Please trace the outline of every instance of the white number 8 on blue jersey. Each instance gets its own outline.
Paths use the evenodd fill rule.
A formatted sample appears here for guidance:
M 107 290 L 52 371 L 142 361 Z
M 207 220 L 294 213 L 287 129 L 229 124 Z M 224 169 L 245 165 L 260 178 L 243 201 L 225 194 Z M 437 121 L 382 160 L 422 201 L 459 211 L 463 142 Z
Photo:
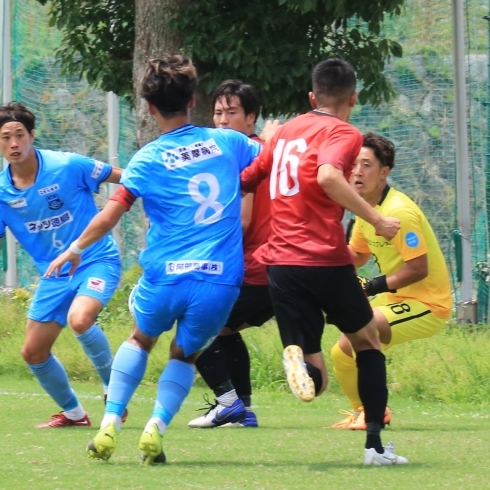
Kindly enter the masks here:
M 211 224 L 217 222 L 221 217 L 224 208 L 222 204 L 216 201 L 220 191 L 219 183 L 215 175 L 208 173 L 200 173 L 191 178 L 189 181 L 188 187 L 191 198 L 200 205 L 196 211 L 194 218 L 195 224 Z M 204 196 L 199 189 L 199 185 L 204 181 L 209 187 L 209 192 L 208 196 Z M 210 207 L 216 212 L 207 218 L 205 218 L 206 212 Z

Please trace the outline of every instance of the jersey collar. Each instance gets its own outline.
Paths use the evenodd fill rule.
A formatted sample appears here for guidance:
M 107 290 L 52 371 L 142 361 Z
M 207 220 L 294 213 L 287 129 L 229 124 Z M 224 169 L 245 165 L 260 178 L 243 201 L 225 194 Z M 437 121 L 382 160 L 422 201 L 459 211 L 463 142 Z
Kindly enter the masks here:
M 387 183 L 385 187 L 383 190 L 380 201 L 378 204 L 378 206 L 382 205 L 390 189 L 390 187 Z
M 325 116 L 332 117 L 337 119 L 341 119 L 339 117 L 332 113 L 327 112 L 316 109 L 313 109 L 310 113 L 321 116 Z

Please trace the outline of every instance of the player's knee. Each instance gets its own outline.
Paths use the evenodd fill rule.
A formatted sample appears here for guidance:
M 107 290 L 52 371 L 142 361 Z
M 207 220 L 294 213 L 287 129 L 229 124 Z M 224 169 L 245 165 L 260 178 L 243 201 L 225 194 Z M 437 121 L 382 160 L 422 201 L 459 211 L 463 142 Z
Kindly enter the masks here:
M 70 326 L 75 332 L 78 336 L 84 333 L 95 323 L 95 318 L 89 313 L 78 310 L 69 315 L 68 322 Z
M 28 364 L 40 364 L 44 362 L 48 359 L 50 351 L 46 351 L 43 349 L 36 348 L 31 345 L 24 344 L 21 350 L 21 354 L 24 360 Z
M 376 349 L 380 351 L 381 346 L 378 334 L 374 320 L 367 325 L 356 333 L 347 335 L 350 342 L 354 351 L 357 352 L 364 350 Z

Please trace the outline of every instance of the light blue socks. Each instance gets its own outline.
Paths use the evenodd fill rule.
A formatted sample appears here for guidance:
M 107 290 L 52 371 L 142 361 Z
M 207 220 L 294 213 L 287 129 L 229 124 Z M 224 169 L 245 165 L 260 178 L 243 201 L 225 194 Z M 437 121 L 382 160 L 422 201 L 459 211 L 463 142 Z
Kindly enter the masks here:
M 74 392 L 70 386 L 67 374 L 63 366 L 52 353 L 45 362 L 38 364 L 27 364 L 30 370 L 44 389 L 61 408 L 65 411 L 75 409 L 79 404 L 78 400 Z
M 141 382 L 147 367 L 148 356 L 148 352 L 138 347 L 127 342 L 124 342 L 117 351 L 112 364 L 111 379 L 109 386 L 107 397 L 107 401 L 105 414 L 114 414 L 121 418 L 123 413 L 135 391 Z
M 91 361 L 99 376 L 106 387 L 109 383 L 110 376 L 111 372 L 112 355 L 109 343 L 107 337 L 98 325 L 94 324 L 87 331 L 80 335 L 76 336 L 84 351 Z
M 184 400 L 187 396 L 193 384 L 195 375 L 194 366 L 179 360 L 172 359 L 168 363 L 159 380 L 156 403 L 151 418 L 156 418 L 161 419 L 167 426 L 172 419 L 179 410 Z

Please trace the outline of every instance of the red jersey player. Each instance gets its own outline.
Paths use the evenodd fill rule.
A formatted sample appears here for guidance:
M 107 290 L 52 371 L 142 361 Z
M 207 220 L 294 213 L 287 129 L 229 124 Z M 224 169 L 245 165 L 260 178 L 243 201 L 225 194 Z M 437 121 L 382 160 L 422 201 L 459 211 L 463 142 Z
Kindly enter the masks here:
M 258 427 L 257 417 L 251 409 L 251 397 L 250 360 L 247 347 L 239 331 L 250 326 L 260 326 L 273 317 L 273 311 L 268 289 L 266 266 L 257 261 L 252 255 L 257 248 L 267 242 L 270 230 L 270 204 L 268 179 L 266 178 L 257 187 L 254 194 L 247 195 L 242 201 L 242 225 L 244 229 L 244 243 L 245 277 L 237 300 L 222 332 L 196 361 L 196 367 L 203 378 L 213 391 L 216 398 L 215 404 L 210 404 L 209 409 L 204 415 L 189 422 L 188 426 L 194 428 L 207 428 L 225 425 L 233 427 Z M 214 115 L 213 119 L 216 127 L 239 131 L 257 141 L 261 141 L 255 133 L 255 124 L 260 111 L 259 99 L 253 87 L 238 80 L 226 80 L 219 85 L 213 95 Z
M 308 94 L 313 111 L 295 118 L 282 126 L 250 167 L 241 172 L 242 188 L 245 192 L 253 191 L 264 178 L 270 176 L 271 233 L 268 241 L 253 254 L 262 263 L 267 265 L 271 297 L 284 349 L 283 360 L 288 382 L 293 392 L 303 401 L 310 401 L 327 387 L 327 372 L 320 345 L 326 319 L 347 336 L 356 354 L 360 396 L 364 406 L 367 424 L 367 438 L 365 448 L 365 464 L 386 465 L 408 463 L 406 459 L 393 453 L 393 447 L 383 447 L 380 436 L 387 399 L 385 356 L 381 352 L 374 317 L 366 296 L 358 280 L 345 241 L 341 221 L 345 207 L 373 225 L 377 233 L 391 241 L 400 227 L 399 219 L 381 216 L 352 189 L 348 181 L 356 157 L 362 145 L 362 133 L 347 122 L 356 101 L 356 75 L 351 65 L 344 60 L 331 59 L 318 63 L 312 74 L 313 91 Z

